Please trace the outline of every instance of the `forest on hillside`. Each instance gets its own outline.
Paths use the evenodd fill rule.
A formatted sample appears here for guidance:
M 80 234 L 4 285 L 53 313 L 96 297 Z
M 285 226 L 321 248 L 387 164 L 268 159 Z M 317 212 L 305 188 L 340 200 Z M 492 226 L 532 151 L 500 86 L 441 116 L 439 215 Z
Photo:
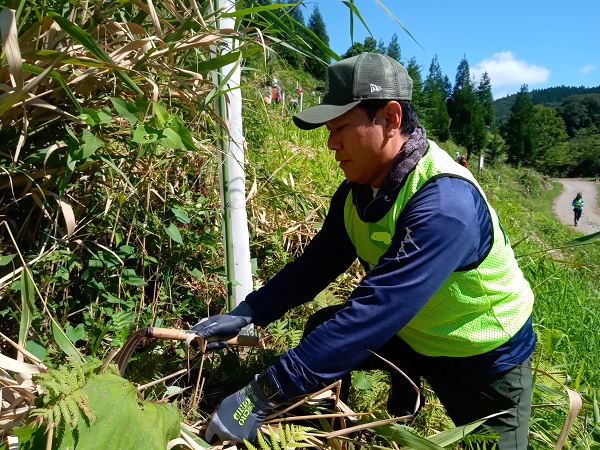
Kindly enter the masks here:
M 569 87 L 565 86 L 529 91 L 527 85 L 523 85 L 519 93 L 494 101 L 491 91 L 493 83 L 485 72 L 478 81 L 473 78 L 466 55 L 458 64 L 453 84 L 448 75 L 442 73 L 436 54 L 427 66 L 420 64 L 415 58 L 403 56 L 399 36 L 395 33 L 388 43 L 369 35 L 363 42 L 354 42 L 340 58 L 347 58 L 367 51 L 385 54 L 404 64 L 414 81 L 413 103 L 430 138 L 443 143 L 449 139 L 466 149 L 467 158 L 484 156 L 488 162 L 505 161 L 514 166 L 534 166 L 543 173 L 551 176 L 590 177 L 600 174 L 600 88 Z M 288 0 L 289 7 L 278 14 L 288 14 L 304 27 L 304 13 L 310 13 L 306 26 L 309 31 L 298 28 L 299 36 L 308 38 L 308 32 L 318 37 L 323 44 L 329 43 L 326 27 L 318 7 L 292 0 Z M 324 65 L 291 49 L 286 43 L 273 46 L 274 52 L 269 56 L 293 69 L 305 70 L 317 79 L 323 81 L 326 73 Z M 329 63 L 335 56 L 313 42 L 311 50 L 319 60 Z M 260 0 L 266 6 L 275 3 L 270 0 Z

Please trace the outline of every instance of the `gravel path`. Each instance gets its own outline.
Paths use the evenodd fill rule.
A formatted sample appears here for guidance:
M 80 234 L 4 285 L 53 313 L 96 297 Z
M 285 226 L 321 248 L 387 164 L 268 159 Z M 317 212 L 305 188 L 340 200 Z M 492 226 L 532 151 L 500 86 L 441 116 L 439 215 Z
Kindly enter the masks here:
M 553 206 L 553 210 L 556 216 L 565 224 L 583 233 L 588 234 L 600 231 L 600 209 L 596 198 L 598 193 L 596 183 L 575 178 L 559 178 L 552 180 L 559 182 L 563 185 L 563 189 L 559 195 L 554 199 Z M 572 200 L 576 197 L 577 192 L 581 192 L 585 203 L 582 215 L 577 227 L 575 228 L 573 224 L 573 215 Z

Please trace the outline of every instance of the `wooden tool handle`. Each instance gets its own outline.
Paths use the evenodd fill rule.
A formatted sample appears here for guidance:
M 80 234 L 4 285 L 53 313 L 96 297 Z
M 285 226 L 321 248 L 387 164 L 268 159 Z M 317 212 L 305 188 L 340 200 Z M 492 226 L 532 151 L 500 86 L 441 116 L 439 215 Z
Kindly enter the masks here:
M 184 341 L 194 334 L 186 330 L 165 328 L 149 327 L 147 336 L 159 339 L 168 339 Z M 255 336 L 243 335 L 239 335 L 226 340 L 228 345 L 246 346 L 250 347 L 257 346 L 259 339 Z M 224 338 L 217 336 L 212 336 L 205 340 L 212 342 L 224 340 Z M 196 336 L 195 340 L 200 340 L 203 338 Z

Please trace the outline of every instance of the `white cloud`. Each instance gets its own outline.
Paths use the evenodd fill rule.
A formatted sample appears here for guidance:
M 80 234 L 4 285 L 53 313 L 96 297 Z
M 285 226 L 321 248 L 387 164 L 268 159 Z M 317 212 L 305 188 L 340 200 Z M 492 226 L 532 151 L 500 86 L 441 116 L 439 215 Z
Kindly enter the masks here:
M 597 66 L 593 64 L 589 64 L 584 66 L 579 71 L 583 74 L 587 74 L 595 70 L 596 67 Z
M 496 53 L 490 58 L 485 59 L 473 67 L 471 67 L 471 74 L 478 82 L 483 73 L 487 72 L 490 78 L 495 98 L 500 98 L 499 91 L 508 91 L 513 90 L 516 92 L 523 84 L 527 84 L 530 89 L 537 84 L 545 83 L 549 79 L 550 72 L 547 68 L 528 63 L 525 61 L 516 59 L 516 56 L 510 51 Z

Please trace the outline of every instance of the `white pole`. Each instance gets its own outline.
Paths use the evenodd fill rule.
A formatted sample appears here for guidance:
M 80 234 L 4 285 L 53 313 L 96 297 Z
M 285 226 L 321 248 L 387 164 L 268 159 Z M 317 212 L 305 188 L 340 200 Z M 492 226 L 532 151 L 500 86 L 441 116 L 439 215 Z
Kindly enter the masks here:
M 484 155 L 482 154 L 480 154 L 479 159 L 479 165 L 478 172 L 480 175 L 483 171 L 484 167 Z
M 228 312 L 243 301 L 253 288 L 245 195 L 244 151 L 242 128 L 242 101 L 240 87 L 240 63 L 233 63 L 225 66 L 217 71 L 213 71 L 213 80 L 217 86 L 231 72 L 231 76 L 224 88 L 228 94 L 218 96 L 216 100 L 217 110 L 228 128 L 221 130 L 220 148 L 219 157 L 221 198 L 225 265 L 228 285 L 228 299 L 227 306 Z M 214 8 L 230 12 L 235 12 L 235 0 L 214 0 Z M 218 17 L 217 29 L 234 29 L 235 19 Z M 236 49 L 236 40 L 226 38 L 222 53 L 226 53 Z
M 303 109 L 303 92 L 300 93 L 299 106 L 299 110 L 302 111 Z

